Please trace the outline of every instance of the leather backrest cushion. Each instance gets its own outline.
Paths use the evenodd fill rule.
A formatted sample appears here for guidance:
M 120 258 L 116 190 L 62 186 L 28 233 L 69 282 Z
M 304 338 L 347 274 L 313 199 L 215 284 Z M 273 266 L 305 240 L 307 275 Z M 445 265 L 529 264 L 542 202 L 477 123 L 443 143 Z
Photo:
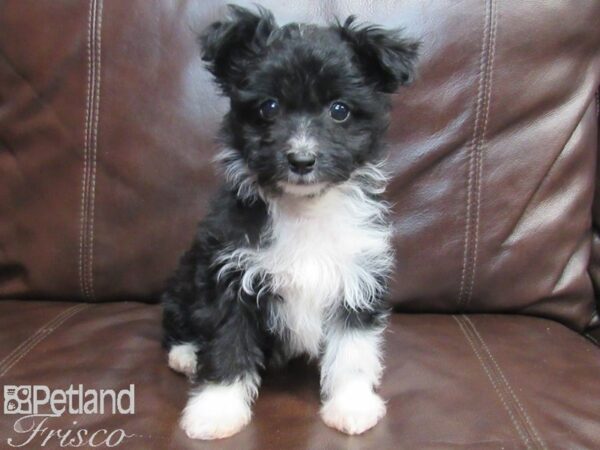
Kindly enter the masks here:
M 417 82 L 394 95 L 394 112 L 390 132 L 390 167 L 394 175 L 387 195 L 393 203 L 398 264 L 392 283 L 391 299 L 399 309 L 411 311 L 450 312 L 460 311 L 519 312 L 555 318 L 580 329 L 589 323 L 594 308 L 592 285 L 587 270 L 591 247 L 591 207 L 593 198 L 598 125 L 594 95 L 600 76 L 600 3 L 594 0 L 556 2 L 419 0 L 365 2 L 320 0 L 292 2 L 269 1 L 259 2 L 272 9 L 280 23 L 297 20 L 322 22 L 351 14 L 388 27 L 403 27 L 408 35 L 424 41 Z M 4 0 L 0 8 L 0 297 L 102 300 L 154 299 L 191 238 L 220 177 L 210 162 L 216 150 L 214 136 L 227 102 L 219 97 L 201 61 L 195 37 L 198 31 L 224 13 L 224 1 L 149 2 L 145 0 L 120 1 Z

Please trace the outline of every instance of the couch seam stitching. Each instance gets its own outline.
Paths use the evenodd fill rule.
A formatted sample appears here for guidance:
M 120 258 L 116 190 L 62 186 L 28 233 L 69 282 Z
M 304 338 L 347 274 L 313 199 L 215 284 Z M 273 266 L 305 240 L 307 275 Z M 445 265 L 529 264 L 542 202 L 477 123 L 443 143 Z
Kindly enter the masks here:
M 91 306 L 88 304 L 80 304 L 70 309 L 69 314 L 65 314 L 61 319 L 53 323 L 53 327 L 46 330 L 42 333 L 25 348 L 24 348 L 22 353 L 10 364 L 5 367 L 0 373 L 0 378 L 4 376 L 23 358 L 34 348 L 46 339 L 50 335 L 57 330 L 69 319 L 78 313 Z
M 505 376 L 498 363 L 477 328 L 473 321 L 471 321 L 469 317 L 465 316 L 464 319 L 472 328 L 474 333 L 480 342 L 483 349 L 488 355 L 495 367 L 497 372 L 504 383 L 510 394 L 524 417 L 526 424 L 526 428 L 529 428 L 530 433 L 543 450 L 547 448 L 544 443 L 525 408 L 523 406 L 508 380 Z
M 37 338 L 37 336 L 53 326 L 55 322 L 59 320 L 62 316 L 66 314 L 78 305 L 74 305 L 62 311 L 35 331 L 10 352 L 10 353 L 1 360 L 0 361 L 0 372 L 4 371 L 4 367 L 21 353 L 22 349 L 29 345 L 30 341 Z
M 486 81 L 484 104 L 483 108 L 484 120 L 483 125 L 481 129 L 479 142 L 475 153 L 477 162 L 476 167 L 476 194 L 477 204 L 475 212 L 475 223 L 473 231 L 473 245 L 471 269 L 470 277 L 463 307 L 467 306 L 470 302 L 472 298 L 475 281 L 479 243 L 480 215 L 481 207 L 483 168 L 483 161 L 487 130 L 490 114 L 491 97 L 493 84 L 493 73 L 495 56 L 498 16 L 498 3 L 493 0 L 491 0 L 491 20 L 490 41 L 489 45 L 487 71 Z
M 465 290 L 468 268 L 468 262 L 470 254 L 471 232 L 472 225 L 471 222 L 473 194 L 474 160 L 475 156 L 474 153 L 479 125 L 484 93 L 484 75 L 488 46 L 486 45 L 488 37 L 490 23 L 489 18 L 490 11 L 486 4 L 483 33 L 482 37 L 479 68 L 478 73 L 478 88 L 474 121 L 473 126 L 473 136 L 468 145 L 468 161 L 467 184 L 467 202 L 465 214 L 465 223 L 463 257 L 462 271 L 461 276 L 458 299 L 458 308 L 460 309 L 464 302 Z
M 515 415 L 508 403 L 499 387 L 499 380 L 494 375 L 494 371 L 488 368 L 474 341 L 469 335 L 468 331 L 458 316 L 453 315 L 452 317 L 457 323 L 460 329 L 475 355 L 491 383 L 493 388 L 509 416 L 512 423 L 519 436 L 522 440 L 524 444 L 528 449 L 531 448 L 529 444 L 529 439 L 526 435 Z
M 87 42 L 86 46 L 87 52 L 87 77 L 86 98 L 84 128 L 84 151 L 81 197 L 80 228 L 79 251 L 79 277 L 80 287 L 82 294 L 85 299 L 89 299 L 87 285 L 85 259 L 85 250 L 87 243 L 86 235 L 87 231 L 88 210 L 89 158 L 89 144 L 91 101 L 92 84 L 95 82 L 94 73 L 92 69 L 92 51 L 91 47 L 92 35 L 92 28 L 94 5 L 94 0 L 90 0 L 89 5 Z
M 94 111 L 94 123 L 92 137 L 92 184 L 90 194 L 90 213 L 91 215 L 89 224 L 90 228 L 89 239 L 89 272 L 88 270 L 90 298 L 94 301 L 95 297 L 93 277 L 94 257 L 95 212 L 96 171 L 97 165 L 97 154 L 98 132 L 100 112 L 101 86 L 101 58 L 102 36 L 103 0 L 97 0 L 96 14 L 97 22 L 95 29 L 95 42 L 96 48 L 95 57 L 96 61 L 95 66 L 96 74 Z

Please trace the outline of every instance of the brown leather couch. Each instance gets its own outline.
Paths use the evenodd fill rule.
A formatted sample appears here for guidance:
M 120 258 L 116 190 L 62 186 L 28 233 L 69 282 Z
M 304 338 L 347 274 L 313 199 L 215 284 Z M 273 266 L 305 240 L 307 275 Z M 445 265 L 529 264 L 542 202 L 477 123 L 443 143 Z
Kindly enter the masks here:
M 214 133 L 225 107 L 200 60 L 194 34 L 223 13 L 221 0 L 0 0 L 0 384 L 121 389 L 135 384 L 135 415 L 65 415 L 48 419 L 47 430 L 124 430 L 132 436 L 116 448 L 133 449 L 496 449 L 600 449 L 600 348 L 600 324 L 594 296 L 594 281 L 600 281 L 600 237 L 594 232 L 600 220 L 600 190 L 596 182 L 600 69 L 600 3 L 596 0 L 545 1 L 501 0 L 264 1 L 280 21 L 320 21 L 355 13 L 363 20 L 405 28 L 407 33 L 424 41 L 418 81 L 394 96 L 393 122 L 389 132 L 391 169 L 395 173 L 388 194 L 394 206 L 398 262 L 390 297 L 396 309 L 387 335 L 385 375 L 381 392 L 388 401 L 388 416 L 374 429 L 359 437 L 348 437 L 325 427 L 320 420 L 317 369 L 301 361 L 267 378 L 256 405 L 253 423 L 236 437 L 215 443 L 192 442 L 178 429 L 177 420 L 186 398 L 187 380 L 168 369 L 160 345 L 160 307 L 155 303 L 165 280 L 185 248 L 218 180 L 210 161 L 215 152 Z M 0 413 L 0 449 L 24 442 L 29 434 L 14 425 L 18 416 Z M 21 448 L 41 448 L 43 434 Z M 61 448 L 58 440 L 51 436 L 44 448 Z

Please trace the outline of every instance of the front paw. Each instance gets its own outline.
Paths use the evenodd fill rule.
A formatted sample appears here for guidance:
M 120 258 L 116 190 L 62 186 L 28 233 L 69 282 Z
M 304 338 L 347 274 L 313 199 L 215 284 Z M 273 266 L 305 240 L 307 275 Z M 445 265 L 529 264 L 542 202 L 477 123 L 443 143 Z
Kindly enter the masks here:
M 190 439 L 212 440 L 230 437 L 238 432 L 250 422 L 251 416 L 250 402 L 242 388 L 235 383 L 231 385 L 209 385 L 201 391 L 190 398 L 180 420 L 180 426 Z
M 358 392 L 333 395 L 330 399 L 325 402 L 321 410 L 321 416 L 325 424 L 342 432 L 351 435 L 360 434 L 375 426 L 386 413 L 386 409 L 385 402 L 375 393 L 370 390 L 363 392 Z

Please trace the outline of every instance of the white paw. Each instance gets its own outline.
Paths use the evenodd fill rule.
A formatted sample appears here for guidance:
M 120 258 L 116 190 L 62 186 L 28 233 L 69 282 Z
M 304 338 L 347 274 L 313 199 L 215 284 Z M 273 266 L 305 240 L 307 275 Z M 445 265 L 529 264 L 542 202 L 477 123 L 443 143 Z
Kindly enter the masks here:
M 251 416 L 250 399 L 247 389 L 240 381 L 229 385 L 208 385 L 203 389 L 190 397 L 180 420 L 180 425 L 189 438 L 206 440 L 221 439 L 234 435 L 250 422 Z
M 170 350 L 168 356 L 168 366 L 175 371 L 179 372 L 191 377 L 195 374 L 197 365 L 196 352 L 197 349 L 195 345 L 188 343 L 184 344 L 174 345 Z
M 376 394 L 370 390 L 366 390 L 359 392 L 340 394 L 335 395 L 330 399 L 325 402 L 321 410 L 321 416 L 325 424 L 349 435 L 360 434 L 375 426 L 386 413 L 386 409 L 385 402 Z

